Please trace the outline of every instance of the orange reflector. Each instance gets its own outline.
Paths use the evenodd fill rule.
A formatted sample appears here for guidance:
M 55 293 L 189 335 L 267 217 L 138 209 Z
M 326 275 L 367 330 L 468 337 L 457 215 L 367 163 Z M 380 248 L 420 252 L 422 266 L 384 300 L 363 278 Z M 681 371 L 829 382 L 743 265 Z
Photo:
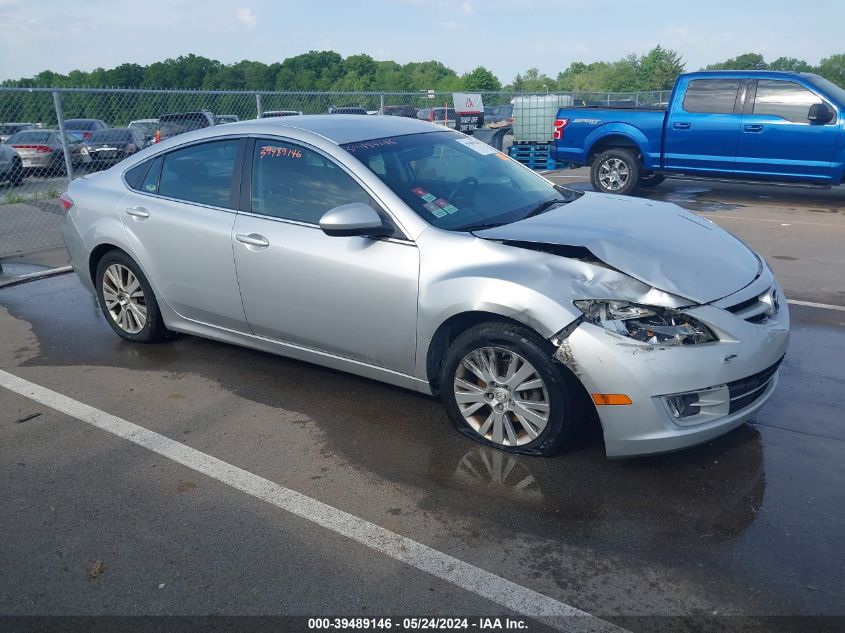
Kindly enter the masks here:
M 592 394 L 593 401 L 597 405 L 631 405 L 632 401 L 626 394 Z

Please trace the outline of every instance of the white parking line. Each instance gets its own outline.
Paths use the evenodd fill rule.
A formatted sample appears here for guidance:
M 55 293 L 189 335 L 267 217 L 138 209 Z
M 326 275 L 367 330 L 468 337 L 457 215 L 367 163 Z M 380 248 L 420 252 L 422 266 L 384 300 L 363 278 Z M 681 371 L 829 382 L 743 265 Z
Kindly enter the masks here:
M 845 312 L 845 306 L 834 305 L 821 303 L 797 300 L 788 300 L 787 303 L 790 304 L 811 307 Z
M 0 386 L 77 419 L 148 449 L 171 460 L 355 541 L 527 617 L 541 621 L 558 630 L 572 632 L 623 632 L 628 631 L 597 617 L 374 524 L 230 464 L 157 433 L 4 371 L 0 369 Z

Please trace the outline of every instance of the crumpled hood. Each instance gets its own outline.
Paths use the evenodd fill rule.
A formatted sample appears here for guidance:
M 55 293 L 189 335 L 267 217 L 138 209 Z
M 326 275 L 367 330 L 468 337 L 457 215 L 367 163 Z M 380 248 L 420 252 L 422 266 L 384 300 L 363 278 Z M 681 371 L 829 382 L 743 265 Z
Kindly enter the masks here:
M 537 216 L 507 225 L 475 232 L 478 237 L 500 241 L 512 241 L 586 248 L 599 260 L 653 287 L 701 303 L 708 303 L 736 292 L 755 279 L 760 269 L 760 260 L 748 247 L 720 227 L 673 204 L 618 196 L 587 193 L 570 203 L 559 206 Z

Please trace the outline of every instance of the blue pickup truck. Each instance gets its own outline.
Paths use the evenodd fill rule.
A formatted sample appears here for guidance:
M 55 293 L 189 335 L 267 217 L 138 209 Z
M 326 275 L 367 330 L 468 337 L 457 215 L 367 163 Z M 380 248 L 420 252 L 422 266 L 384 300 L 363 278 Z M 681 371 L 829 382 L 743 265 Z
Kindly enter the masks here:
M 792 183 L 833 186 L 845 182 L 845 90 L 814 74 L 766 71 L 715 71 L 683 74 L 677 80 L 669 102 L 664 108 L 598 107 L 564 107 L 558 111 L 553 130 L 554 155 L 558 161 L 591 168 L 591 183 L 597 191 L 628 195 L 637 187 L 654 187 L 670 176 Z

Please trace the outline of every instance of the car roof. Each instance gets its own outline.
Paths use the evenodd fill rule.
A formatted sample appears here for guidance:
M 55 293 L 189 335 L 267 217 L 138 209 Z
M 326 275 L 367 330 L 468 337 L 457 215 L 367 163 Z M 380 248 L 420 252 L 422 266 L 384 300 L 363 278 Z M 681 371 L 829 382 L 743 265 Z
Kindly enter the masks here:
M 289 128 L 310 132 L 325 138 L 339 145 L 379 138 L 437 131 L 443 131 L 442 127 L 415 119 L 377 115 L 364 116 L 358 115 L 324 115 L 320 114 L 272 118 L 255 119 L 227 125 L 228 131 L 239 129 L 255 133 L 283 133 L 284 129 Z

